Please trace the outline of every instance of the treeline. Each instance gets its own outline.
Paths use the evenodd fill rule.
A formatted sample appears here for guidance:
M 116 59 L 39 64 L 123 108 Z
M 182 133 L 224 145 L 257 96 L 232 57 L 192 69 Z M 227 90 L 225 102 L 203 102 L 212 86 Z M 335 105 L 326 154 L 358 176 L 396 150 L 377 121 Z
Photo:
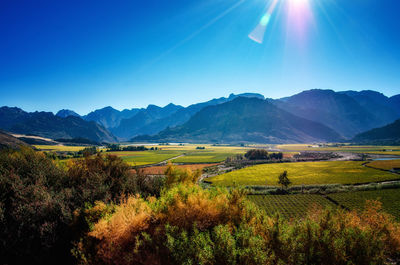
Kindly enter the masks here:
M 66 167 L 61 167 L 42 153 L 24 147 L 19 151 L 4 151 L 0 153 L 0 243 L 1 263 L 8 264 L 211 264 L 383 264 L 390 260 L 394 262 L 400 257 L 400 225 L 390 216 L 382 212 L 377 202 L 369 203 L 363 213 L 315 208 L 304 220 L 286 220 L 277 216 L 271 217 L 246 200 L 246 191 L 239 188 L 229 190 L 220 188 L 204 189 L 196 184 L 202 172 L 181 171 L 169 165 L 163 178 L 146 177 L 138 168 L 135 175 L 119 157 L 110 155 L 96 155 L 69 162 Z
M 273 160 L 282 160 L 283 158 L 283 153 L 281 152 L 276 152 L 270 153 L 264 149 L 252 149 L 247 151 L 244 155 L 240 154 L 234 155 L 236 156 L 228 157 L 226 160 L 227 163 L 236 162 L 254 161 L 261 160 L 266 161 L 266 160 L 270 161 Z
M 122 146 L 122 147 L 118 144 L 108 144 L 107 147 L 107 152 L 122 151 L 138 151 L 155 150 L 159 150 L 159 148 L 158 147 L 154 147 L 148 148 L 144 146 Z

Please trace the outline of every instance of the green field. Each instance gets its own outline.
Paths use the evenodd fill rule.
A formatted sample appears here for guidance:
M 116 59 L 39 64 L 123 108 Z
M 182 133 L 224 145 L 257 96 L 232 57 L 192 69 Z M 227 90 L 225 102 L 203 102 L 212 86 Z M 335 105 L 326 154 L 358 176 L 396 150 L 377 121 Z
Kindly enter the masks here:
M 137 165 L 136 166 L 152 164 L 156 164 L 161 162 L 183 154 L 183 151 L 167 150 L 157 150 L 153 151 L 132 151 L 110 152 L 106 153 L 119 156 L 126 162 L 130 165 L 133 166 Z
M 290 144 L 286 145 L 278 145 L 275 147 L 282 150 L 293 151 L 327 151 L 346 152 L 363 153 L 372 154 L 393 155 L 400 155 L 400 147 L 398 146 L 359 146 L 345 145 L 341 146 L 327 145 L 323 145 L 319 146 L 314 144 Z
M 317 205 L 324 207 L 329 207 L 334 208 L 337 206 L 324 197 L 320 195 L 310 194 L 298 194 L 294 195 L 249 195 L 248 199 L 256 204 L 260 208 L 266 211 L 267 214 L 272 216 L 278 213 L 282 216 L 288 218 L 304 217 L 308 212 L 312 208 Z
M 180 163 L 216 163 L 224 161 L 227 157 L 234 155 L 236 153 L 220 153 L 216 151 L 214 152 L 193 152 L 186 154 L 186 155 L 173 160 L 173 162 Z
M 362 191 L 354 192 L 340 193 L 330 194 L 329 196 L 340 204 L 352 210 L 361 210 L 364 208 L 366 200 L 378 200 L 382 202 L 382 206 L 385 211 L 393 215 L 398 219 L 400 219 L 400 189 L 386 189 L 384 190 Z
M 399 175 L 363 166 L 361 161 L 334 161 L 330 162 L 310 162 L 288 163 L 263 164 L 249 167 L 227 173 L 206 179 L 216 185 L 229 186 L 234 184 L 241 185 L 260 185 L 277 186 L 278 177 L 282 172 L 286 170 L 293 185 L 324 184 L 350 184 L 374 182 L 387 180 L 400 179 Z

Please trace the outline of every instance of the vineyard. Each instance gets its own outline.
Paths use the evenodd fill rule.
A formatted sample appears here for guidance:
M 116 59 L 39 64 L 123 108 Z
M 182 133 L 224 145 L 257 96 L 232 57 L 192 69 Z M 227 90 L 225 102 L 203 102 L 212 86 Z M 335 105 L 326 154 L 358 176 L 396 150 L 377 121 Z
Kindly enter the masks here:
M 311 209 L 316 206 L 329 207 L 333 208 L 337 206 L 324 197 L 320 195 L 312 194 L 297 194 L 293 195 L 249 195 L 248 198 L 269 215 L 274 215 L 277 213 L 282 216 L 288 218 L 304 217 L 308 212 Z
M 331 194 L 328 196 L 340 204 L 351 210 L 363 210 L 366 200 L 377 200 L 381 201 L 383 209 L 387 212 L 391 214 L 400 220 L 400 189 L 388 189 L 384 190 L 362 191 L 356 192 L 352 192 Z

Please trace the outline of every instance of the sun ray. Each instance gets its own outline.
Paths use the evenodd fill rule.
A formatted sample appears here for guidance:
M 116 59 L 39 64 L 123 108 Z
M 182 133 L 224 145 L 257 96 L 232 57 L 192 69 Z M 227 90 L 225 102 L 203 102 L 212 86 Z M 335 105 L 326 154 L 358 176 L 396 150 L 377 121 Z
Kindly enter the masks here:
M 250 39 L 258 43 L 262 44 L 263 42 L 266 29 L 270 21 L 272 15 L 275 9 L 278 2 L 278 0 L 273 0 L 269 7 L 267 11 L 262 17 L 260 21 L 256 27 L 248 36 Z

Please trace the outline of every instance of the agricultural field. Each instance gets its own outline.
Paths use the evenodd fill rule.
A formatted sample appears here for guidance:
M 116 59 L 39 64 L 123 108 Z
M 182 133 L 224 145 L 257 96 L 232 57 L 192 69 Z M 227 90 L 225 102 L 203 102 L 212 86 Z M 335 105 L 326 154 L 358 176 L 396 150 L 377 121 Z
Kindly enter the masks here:
M 178 163 L 218 163 L 223 161 L 228 157 L 235 155 L 235 153 L 220 153 L 216 151 L 214 152 L 193 152 L 186 154 L 186 155 L 173 160 L 173 162 Z
M 359 161 L 331 161 L 327 162 L 309 162 L 287 163 L 283 163 L 265 164 L 253 166 L 234 171 L 206 179 L 214 185 L 229 186 L 234 184 L 241 185 L 260 185 L 277 186 L 278 177 L 282 172 L 287 171 L 290 179 L 293 185 L 326 184 L 350 184 L 374 182 L 397 179 L 399 179 L 400 175 L 395 174 L 363 166 L 363 162 Z
M 373 161 L 367 164 L 367 166 L 379 169 L 387 170 L 391 170 L 396 168 L 400 168 L 400 159 L 398 160 L 385 160 Z
M 108 152 L 108 154 L 116 155 L 120 157 L 131 166 L 139 166 L 143 165 L 156 164 L 169 159 L 179 156 L 183 154 L 183 151 L 163 150 L 156 150 L 152 151 L 128 151 L 112 152 Z
M 312 194 L 296 194 L 294 195 L 249 195 L 248 199 L 256 204 L 260 208 L 266 211 L 267 214 L 271 216 L 275 215 L 277 213 L 282 216 L 288 218 L 295 218 L 304 217 L 313 207 L 318 206 L 335 208 L 337 206 L 324 197 L 320 195 Z
M 165 171 L 167 168 L 167 166 L 149 166 L 151 167 L 146 167 L 142 168 L 144 174 L 149 175 L 163 175 Z M 193 171 L 205 169 L 203 168 L 208 167 L 214 166 L 219 164 L 215 163 L 212 163 L 214 164 L 195 164 L 179 165 L 175 165 L 175 167 L 181 170 L 189 169 Z
M 371 154 L 394 155 L 400 155 L 400 146 L 359 146 L 345 145 L 341 146 L 327 145 L 320 146 L 316 144 L 289 144 L 287 145 L 277 145 L 276 148 L 278 149 L 290 151 L 328 151 L 345 152 L 364 153 Z
M 385 189 L 383 190 L 364 191 L 341 193 L 329 194 L 329 196 L 340 204 L 352 210 L 363 210 L 365 205 L 365 200 L 379 200 L 382 204 L 383 209 L 394 216 L 400 221 L 400 189 Z
M 84 146 L 73 146 L 55 145 L 32 145 L 36 148 L 43 151 L 51 151 L 70 152 L 77 152 L 82 150 L 86 147 Z

